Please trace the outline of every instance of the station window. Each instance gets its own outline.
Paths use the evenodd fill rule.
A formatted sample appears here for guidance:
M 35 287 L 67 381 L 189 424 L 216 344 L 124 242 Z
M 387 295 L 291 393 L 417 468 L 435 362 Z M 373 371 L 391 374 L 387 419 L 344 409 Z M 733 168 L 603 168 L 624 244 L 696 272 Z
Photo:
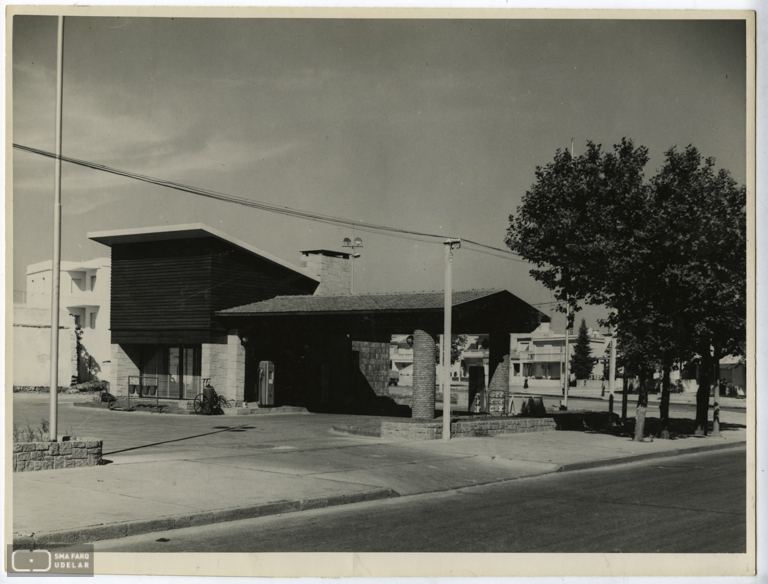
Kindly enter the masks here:
M 141 376 L 145 378 L 142 383 L 149 384 L 147 378 L 156 380 L 159 398 L 192 399 L 202 391 L 201 374 L 201 345 L 170 346 L 166 345 L 143 345 L 142 350 Z

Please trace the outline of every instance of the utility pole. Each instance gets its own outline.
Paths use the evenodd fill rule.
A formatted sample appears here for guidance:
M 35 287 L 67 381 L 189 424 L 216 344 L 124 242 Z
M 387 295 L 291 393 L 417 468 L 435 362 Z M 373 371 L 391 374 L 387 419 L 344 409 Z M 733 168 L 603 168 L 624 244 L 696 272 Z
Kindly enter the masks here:
M 440 373 L 439 390 L 443 396 L 443 400 L 445 399 L 444 386 L 444 346 L 444 335 L 440 334 L 439 337 L 439 360 L 438 369 Z
M 63 57 L 64 15 L 59 15 L 58 20 L 56 107 L 55 152 L 56 156 L 54 171 L 54 211 L 52 273 L 50 367 L 50 396 L 49 439 L 57 442 L 58 432 L 58 381 L 60 282 L 61 243 L 61 164 L 62 140 L 63 73 Z
M 566 315 L 564 360 L 565 358 L 564 375 L 565 373 L 564 398 L 562 404 L 562 409 L 567 410 L 570 381 L 569 347 L 569 336 L 570 314 L 570 298 L 568 294 L 566 294 Z M 571 140 L 571 164 L 573 159 L 574 143 L 573 137 Z
M 444 318 L 443 353 L 442 357 L 443 363 L 442 375 L 443 395 L 443 440 L 450 440 L 451 406 L 450 374 L 452 338 L 451 334 L 452 318 L 452 261 L 453 257 L 452 250 L 461 248 L 461 239 L 448 239 L 444 242 L 445 250 L 445 285 Z

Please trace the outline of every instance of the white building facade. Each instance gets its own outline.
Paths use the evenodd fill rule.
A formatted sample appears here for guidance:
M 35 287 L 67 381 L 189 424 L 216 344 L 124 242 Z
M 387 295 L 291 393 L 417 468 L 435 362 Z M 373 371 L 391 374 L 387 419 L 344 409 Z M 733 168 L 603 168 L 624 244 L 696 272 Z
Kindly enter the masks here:
M 111 358 L 110 321 L 111 258 L 103 257 L 91 260 L 79 262 L 69 261 L 61 261 L 60 288 L 60 307 L 71 315 L 79 335 L 79 351 L 76 375 L 79 382 L 94 380 L 111 380 L 110 363 Z M 26 283 L 26 305 L 31 308 L 50 311 L 51 297 L 52 261 L 45 261 L 27 266 Z
M 510 359 L 510 385 L 521 386 L 527 381 L 529 386 L 550 387 L 560 386 L 565 369 L 565 334 L 553 331 L 548 323 L 543 323 L 530 334 L 513 336 Z M 601 379 L 608 354 L 611 338 L 591 329 L 589 335 L 591 356 L 597 359 L 592 372 L 592 379 Z M 568 358 L 572 357 L 578 334 L 570 334 L 568 350 Z

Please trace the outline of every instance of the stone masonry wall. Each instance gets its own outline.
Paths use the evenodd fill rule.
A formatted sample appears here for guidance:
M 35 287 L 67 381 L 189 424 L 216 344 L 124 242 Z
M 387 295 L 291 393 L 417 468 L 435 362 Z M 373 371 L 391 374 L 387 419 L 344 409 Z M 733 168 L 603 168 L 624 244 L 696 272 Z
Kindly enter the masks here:
M 352 267 L 350 258 L 325 256 L 321 254 L 308 254 L 302 256 L 302 264 L 306 263 L 306 269 L 313 274 L 321 279 L 321 283 L 313 294 L 325 296 L 342 296 L 351 294 Z
M 371 387 L 377 395 L 384 396 L 388 395 L 389 353 L 389 342 L 354 340 L 353 338 L 351 345 L 352 350 L 359 352 L 359 366 L 361 372 Z
M 110 392 L 114 395 L 128 395 L 128 377 L 139 375 L 139 360 L 138 347 L 127 345 L 112 344 L 112 353 L 111 357 L 112 371 L 114 382 L 110 387 Z
M 435 340 L 433 336 L 422 330 L 416 330 L 413 334 L 413 368 L 412 417 L 416 419 L 434 419 L 435 413 L 435 380 L 436 376 L 435 359 Z
M 218 343 L 203 343 L 201 349 L 201 377 L 210 379 L 210 383 L 217 393 L 224 396 L 229 399 L 235 399 L 234 389 L 228 385 L 228 372 L 229 348 L 226 337 Z
M 246 357 L 245 348 L 242 344 L 235 330 L 230 330 L 227 337 L 226 354 L 227 354 L 226 361 L 227 372 L 226 382 L 223 388 L 222 393 L 229 399 L 234 399 L 237 406 L 242 405 L 244 400 L 245 378 L 245 361 Z
M 100 465 L 102 460 L 102 441 L 95 438 L 78 437 L 68 440 L 53 442 L 30 442 L 13 444 L 13 472 L 20 472 L 57 469 Z
M 489 383 L 488 391 L 500 391 L 509 392 L 509 373 L 510 351 L 510 335 L 507 333 L 491 333 L 489 336 L 489 369 L 488 373 Z
M 451 422 L 451 438 L 490 436 L 496 435 L 548 431 L 556 430 L 556 424 L 553 418 L 481 418 Z M 399 441 L 410 441 L 433 440 L 442 439 L 442 421 L 419 421 L 405 419 L 401 420 L 386 420 L 381 423 L 381 438 Z

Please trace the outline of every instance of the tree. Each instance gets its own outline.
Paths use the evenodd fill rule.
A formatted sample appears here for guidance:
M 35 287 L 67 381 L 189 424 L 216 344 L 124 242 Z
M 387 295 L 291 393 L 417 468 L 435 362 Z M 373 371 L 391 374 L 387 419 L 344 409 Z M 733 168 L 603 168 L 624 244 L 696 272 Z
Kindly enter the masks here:
M 746 188 L 739 186 L 726 170 L 715 171 L 715 161 L 711 158 L 703 159 L 696 149 L 690 146 L 680 153 L 674 148 L 667 152 L 664 166 L 652 181 L 652 186 L 664 214 L 659 217 L 659 227 L 676 235 L 663 251 L 667 261 L 661 276 L 666 294 L 686 343 L 683 356 L 689 360 L 696 353 L 701 360 L 697 398 L 696 433 L 706 434 L 710 383 L 718 374 L 720 356 L 729 354 L 743 355 L 746 339 Z
M 526 193 L 516 215 L 511 215 L 506 244 L 537 267 L 530 273 L 575 312 L 581 303 L 604 305 L 612 310 L 603 324 L 617 330 L 619 354 L 628 371 L 641 377 L 637 422 L 640 440 L 649 384 L 655 369 L 663 371 L 662 418 L 668 418 L 669 372 L 674 361 L 686 361 L 698 354 L 702 360 L 696 424 L 698 432 L 706 432 L 709 379 L 716 356 L 744 349 L 746 307 L 746 193 L 725 170 L 714 172 L 714 159 L 704 159 L 692 145 L 679 152 L 674 147 L 665 153 L 664 166 L 649 182 L 644 180 L 644 168 L 648 160 L 648 150 L 625 138 L 610 152 L 603 152 L 601 146 L 589 142 L 585 153 L 573 159 L 567 151 L 558 151 L 552 163 L 536 169 L 536 182 Z
M 467 335 L 461 334 L 459 335 L 451 335 L 451 364 L 455 364 L 459 360 L 468 340 Z M 440 353 L 440 345 L 438 344 L 435 350 L 435 357 L 436 363 L 440 363 L 441 354 Z
M 589 378 L 598 359 L 591 356 L 591 349 L 588 329 L 583 318 L 578 333 L 577 341 L 574 346 L 573 352 L 570 363 L 570 371 L 575 375 L 577 379 L 584 380 Z

